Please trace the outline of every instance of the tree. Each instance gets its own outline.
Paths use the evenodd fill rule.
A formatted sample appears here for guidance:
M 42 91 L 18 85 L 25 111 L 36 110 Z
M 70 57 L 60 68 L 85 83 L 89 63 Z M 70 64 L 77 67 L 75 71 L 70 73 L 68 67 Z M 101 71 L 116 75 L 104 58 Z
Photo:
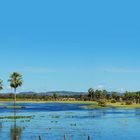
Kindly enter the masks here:
M 3 88 L 3 82 L 0 78 L 0 90 L 4 89 Z
M 14 108 L 16 104 L 16 92 L 17 88 L 22 86 L 23 83 L 22 76 L 21 74 L 17 72 L 14 72 L 10 75 L 10 79 L 8 80 L 10 83 L 10 87 L 14 89 Z
M 56 93 L 55 94 L 54 92 L 53 97 L 55 100 L 58 98 L 58 94 Z
M 102 98 L 105 98 L 103 99 L 107 98 L 107 96 L 108 92 L 105 90 L 103 90 L 102 93 Z
M 120 99 L 120 97 L 119 93 L 115 92 L 112 92 L 111 96 L 112 98 L 113 99 L 117 101 L 121 100 Z
M 88 91 L 88 98 L 89 96 L 91 101 L 94 97 L 94 91 L 91 87 Z
M 103 94 L 102 90 L 97 90 L 96 89 L 95 94 L 97 100 L 102 99 L 104 98 L 104 94 Z

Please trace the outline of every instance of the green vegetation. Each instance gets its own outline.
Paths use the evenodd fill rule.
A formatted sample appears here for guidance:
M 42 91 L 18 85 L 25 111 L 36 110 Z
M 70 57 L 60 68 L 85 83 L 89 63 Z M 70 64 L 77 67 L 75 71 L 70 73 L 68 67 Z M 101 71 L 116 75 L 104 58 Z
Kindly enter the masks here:
M 17 72 L 13 72 L 10 76 L 10 79 L 8 80 L 10 83 L 10 87 L 14 89 L 15 92 L 14 97 L 14 107 L 16 104 L 16 89 L 21 86 L 22 86 L 23 81 L 22 80 L 22 75 L 21 74 Z
M 57 93 L 54 93 L 53 96 L 54 100 L 57 100 L 59 97 Z
M 108 102 L 107 105 L 111 107 L 118 108 L 122 108 L 131 109 L 136 108 L 140 108 L 140 104 L 135 104 L 127 105 L 123 102 L 119 102 L 113 103 Z
M 109 93 L 105 90 L 93 90 L 91 87 L 88 91 L 88 98 L 89 96 L 88 100 L 95 101 L 99 103 L 95 106 L 88 106 L 92 108 L 96 107 L 94 108 L 101 107 L 114 107 L 119 108 L 117 107 L 122 108 L 140 108 L 140 92 L 127 92 L 127 90 L 124 94 L 120 94 L 116 92 L 113 92 Z
M 107 105 L 106 100 L 104 99 L 102 99 L 98 101 L 98 106 L 102 107 L 106 107 Z
M 117 108 L 130 109 L 140 108 L 140 104 L 137 104 L 127 105 L 122 102 L 110 103 L 112 102 L 106 102 L 106 106 L 99 106 L 98 103 L 94 104 L 95 105 L 91 104 L 86 106 L 82 106 L 82 108 L 90 109 L 103 108 Z
M 116 101 L 117 100 L 113 99 L 112 98 L 111 103 L 116 103 Z
M 52 116 L 52 118 L 60 118 L 60 116 Z
M 130 100 L 129 100 L 124 103 L 127 105 L 132 105 L 134 103 Z
M 3 88 L 3 82 L 0 78 L 0 90 L 4 89 Z
M 30 119 L 33 117 L 31 116 L 0 116 L 0 119 L 28 119 L 26 118 Z
M 24 108 L 26 107 L 20 106 L 4 106 L 4 108 L 16 108 L 17 109 Z

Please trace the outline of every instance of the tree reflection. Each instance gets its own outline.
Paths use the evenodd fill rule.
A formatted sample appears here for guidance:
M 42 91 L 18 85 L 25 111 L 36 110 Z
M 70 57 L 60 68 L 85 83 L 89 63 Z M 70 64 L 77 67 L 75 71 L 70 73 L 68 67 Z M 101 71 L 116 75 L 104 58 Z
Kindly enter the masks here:
M 23 130 L 22 127 L 16 125 L 16 121 L 15 121 L 13 126 L 11 128 L 11 132 L 10 130 L 11 134 L 11 140 L 20 140 L 21 139 L 21 135 Z
M 17 112 L 15 104 L 16 105 L 15 103 L 14 105 L 14 122 L 13 126 L 12 126 L 10 131 L 11 135 L 11 140 L 20 140 L 21 139 L 21 135 L 23 130 L 22 127 L 18 126 L 17 125 L 17 116 L 16 118 L 17 114 L 16 116 Z

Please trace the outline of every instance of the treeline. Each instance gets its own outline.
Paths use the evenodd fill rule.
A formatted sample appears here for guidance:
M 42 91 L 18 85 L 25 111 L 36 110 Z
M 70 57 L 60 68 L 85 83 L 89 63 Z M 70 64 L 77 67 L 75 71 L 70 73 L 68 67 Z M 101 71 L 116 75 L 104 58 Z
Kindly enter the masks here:
M 110 93 L 105 90 L 93 90 L 91 87 L 88 91 L 88 96 L 90 101 L 94 101 L 105 100 L 113 102 L 111 103 L 120 102 L 125 102 L 127 104 L 132 104 L 134 103 L 139 104 L 140 102 L 140 91 L 136 92 L 130 92 L 126 91 L 125 93 L 121 94 L 117 92 L 110 92 Z
M 23 93 L 19 94 L 16 94 L 16 98 L 20 100 L 20 99 L 23 100 L 37 100 L 48 101 L 63 100 L 80 100 L 80 96 L 82 95 L 69 95 L 71 96 L 67 95 L 60 95 L 57 93 L 52 94 L 54 95 L 46 95 L 38 93 L 27 94 L 26 92 L 25 94 Z M 13 99 L 14 95 L 15 95 L 14 93 L 4 94 L 1 93 L 0 95 L 0 99 Z
M 87 93 L 88 94 L 74 95 L 69 95 L 71 96 L 65 95 L 60 95 L 56 93 L 55 93 L 52 95 L 44 95 L 36 93 L 31 94 L 27 94 L 21 93 L 23 94 L 17 94 L 17 99 L 26 100 L 34 100 L 51 101 L 63 101 L 67 100 L 74 101 L 97 101 L 104 100 L 109 101 L 113 103 L 118 102 L 126 102 L 128 104 L 132 104 L 134 103 L 139 104 L 140 102 L 140 91 L 138 92 L 126 92 L 123 94 L 121 94 L 117 92 L 109 92 L 105 90 L 95 90 L 91 88 L 90 88 Z M 11 94 L 0 94 L 0 99 L 13 99 L 14 95 L 15 94 L 9 93 Z

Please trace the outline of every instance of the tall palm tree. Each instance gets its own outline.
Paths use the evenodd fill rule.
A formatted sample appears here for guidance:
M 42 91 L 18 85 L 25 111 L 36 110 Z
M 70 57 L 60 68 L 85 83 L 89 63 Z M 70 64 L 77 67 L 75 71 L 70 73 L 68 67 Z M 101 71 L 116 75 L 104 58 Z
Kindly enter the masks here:
M 17 88 L 22 86 L 23 83 L 22 76 L 21 74 L 17 72 L 14 72 L 10 75 L 10 79 L 8 80 L 10 83 L 10 87 L 14 89 L 14 107 L 15 109 L 16 101 L 16 92 Z
M 94 89 L 92 88 L 91 87 L 88 91 L 88 95 L 90 98 L 90 100 L 92 100 L 94 96 Z
M 0 78 L 0 90 L 4 89 L 3 88 L 3 82 Z

